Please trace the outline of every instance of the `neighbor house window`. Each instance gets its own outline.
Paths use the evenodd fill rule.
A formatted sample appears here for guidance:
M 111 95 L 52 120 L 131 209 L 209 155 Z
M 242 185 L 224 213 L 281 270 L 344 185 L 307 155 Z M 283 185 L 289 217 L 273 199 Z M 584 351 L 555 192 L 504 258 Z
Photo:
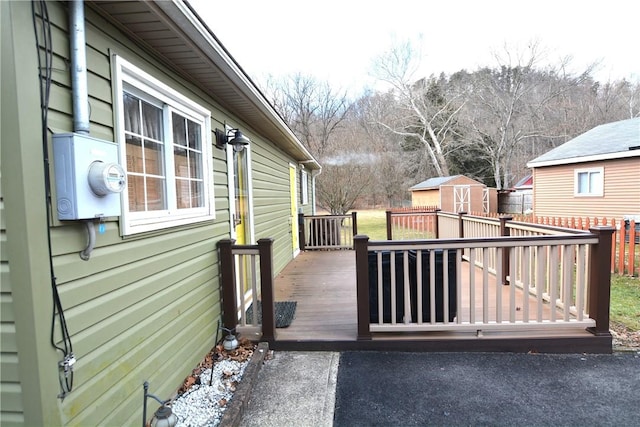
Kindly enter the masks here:
M 115 61 L 116 89 L 116 107 L 118 114 L 118 137 L 121 160 L 127 172 L 127 189 L 123 193 L 123 234 L 131 234 L 212 219 L 214 215 L 211 176 L 210 112 L 166 85 L 121 58 L 117 56 Z
M 303 205 L 309 203 L 308 198 L 308 174 L 305 170 L 301 170 L 301 202 Z
M 604 180 L 604 172 L 603 168 L 594 168 L 592 169 L 579 169 L 575 170 L 575 196 L 603 196 Z

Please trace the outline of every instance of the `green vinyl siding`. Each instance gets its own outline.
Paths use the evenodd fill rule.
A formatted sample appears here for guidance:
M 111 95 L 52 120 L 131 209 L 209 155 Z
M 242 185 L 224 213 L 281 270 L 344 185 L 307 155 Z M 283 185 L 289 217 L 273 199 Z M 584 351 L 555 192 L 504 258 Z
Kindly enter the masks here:
M 252 156 L 253 198 L 256 239 L 265 238 L 274 238 L 274 272 L 280 272 L 293 257 L 291 226 L 289 221 L 291 208 L 289 173 L 290 158 L 273 145 L 261 143 L 252 147 Z
M 0 183 L 0 350 L 0 417 L 3 426 L 22 426 L 24 421 L 22 399 L 22 388 L 18 372 L 18 351 L 17 346 L 13 298 L 10 279 L 6 240 L 7 236 L 4 217 L 4 201 L 2 197 L 2 186 Z
M 153 393 L 165 398 L 170 396 L 213 345 L 221 312 L 216 242 L 229 236 L 228 195 L 226 187 L 226 167 L 221 151 L 214 151 L 214 189 L 217 220 L 123 238 L 117 221 L 107 222 L 104 234 L 98 234 L 95 248 L 88 263 L 77 256 L 86 244 L 86 234 L 81 224 L 59 224 L 52 232 L 54 263 L 58 285 L 77 359 L 74 390 L 61 404 L 62 418 L 67 425 L 122 425 L 139 418 L 141 409 L 140 393 L 144 379 L 150 382 Z M 184 95 L 204 105 L 212 111 L 214 120 L 225 120 L 216 113 L 219 109 L 199 93 L 191 92 L 189 84 L 163 69 L 152 60 L 146 61 L 144 52 L 138 50 L 118 33 L 89 12 L 86 17 L 96 22 L 87 24 L 88 80 L 91 109 L 91 132 L 99 137 L 114 139 L 111 83 L 105 78 L 111 75 L 110 54 L 116 53 L 136 62 L 141 67 Z M 66 99 L 54 106 L 59 114 L 69 114 L 68 103 Z
M 3 174 L 12 176 L 11 199 L 5 188 L 0 195 L 0 270 L 1 276 L 0 301 L 2 425 L 138 425 L 142 410 L 142 384 L 147 379 L 152 393 L 165 399 L 173 395 L 184 379 L 213 346 L 221 313 L 217 241 L 230 237 L 230 224 L 227 167 L 224 152 L 213 147 L 213 187 L 216 216 L 214 220 L 123 237 L 118 217 L 107 218 L 96 237 L 95 246 L 88 262 L 78 256 L 87 244 L 87 231 L 82 221 L 59 221 L 54 211 L 47 230 L 44 160 L 38 119 L 40 115 L 35 44 L 29 2 L 2 2 L 3 76 L 2 103 L 16 108 L 2 108 Z M 111 54 L 121 56 L 212 113 L 211 129 L 220 128 L 226 123 L 236 123 L 251 139 L 253 200 L 255 238 L 274 238 L 274 271 L 280 271 L 293 257 L 290 219 L 289 164 L 295 162 L 272 142 L 264 139 L 246 122 L 225 112 L 215 101 L 124 35 L 90 8 L 85 6 L 91 137 L 115 140 Z M 47 126 L 51 153 L 51 134 L 73 131 L 66 2 L 47 2 L 52 28 L 54 67 Z M 57 367 L 62 355 L 49 344 L 52 315 L 50 257 L 75 356 L 73 390 L 61 401 L 57 396 L 60 391 Z M 7 24 L 7 10 L 21 27 L 19 31 Z M 19 61 L 5 46 L 20 52 L 27 60 Z M 6 58 L 16 74 L 5 74 Z M 13 283 L 25 284 L 17 290 L 10 287 Z M 49 188 L 55 206 L 55 188 Z M 61 340 L 57 322 L 55 340 Z M 47 244 L 47 232 L 51 239 L 51 252 Z M 12 232 L 21 238 L 12 240 Z

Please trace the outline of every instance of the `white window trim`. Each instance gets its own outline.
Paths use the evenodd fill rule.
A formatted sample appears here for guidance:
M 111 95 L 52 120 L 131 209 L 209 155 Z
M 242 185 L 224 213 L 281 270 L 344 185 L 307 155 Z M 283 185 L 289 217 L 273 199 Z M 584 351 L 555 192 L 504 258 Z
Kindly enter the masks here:
M 116 139 L 120 148 L 120 161 L 122 165 L 126 165 L 126 161 L 124 125 L 124 107 L 122 97 L 125 85 L 133 87 L 135 92 L 140 92 L 165 104 L 165 114 L 175 111 L 202 125 L 203 142 L 202 146 L 204 193 L 204 206 L 200 208 L 173 210 L 167 210 L 148 212 L 128 212 L 128 193 L 125 189 L 121 194 L 122 202 L 121 235 L 129 235 L 215 219 L 213 174 L 212 169 L 211 114 L 209 110 L 188 98 L 129 62 L 118 55 L 113 55 L 114 93 L 113 97 L 116 114 Z M 173 172 L 167 168 L 167 182 Z M 168 196 L 173 192 L 170 187 L 167 192 Z
M 305 169 L 301 169 L 301 205 L 305 205 L 309 204 L 308 189 L 308 174 L 306 170 Z
M 595 167 L 593 168 L 583 168 L 574 170 L 574 197 L 604 197 L 604 167 Z M 601 178 L 601 182 L 600 191 L 596 193 L 591 192 L 587 193 L 579 193 L 579 182 L 578 177 L 580 173 L 592 173 L 594 172 L 600 173 Z

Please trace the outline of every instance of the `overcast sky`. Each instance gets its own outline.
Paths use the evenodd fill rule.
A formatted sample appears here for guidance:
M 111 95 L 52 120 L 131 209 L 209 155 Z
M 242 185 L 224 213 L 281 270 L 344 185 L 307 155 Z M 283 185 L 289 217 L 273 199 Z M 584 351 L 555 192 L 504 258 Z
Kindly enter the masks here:
M 207 0 L 189 0 L 217 37 L 248 74 L 259 82 L 268 74 L 276 76 L 298 73 L 309 74 L 342 88 L 357 91 L 374 85 L 374 79 L 370 76 L 372 60 L 398 41 L 410 40 L 422 50 L 422 75 L 444 72 L 449 74 L 462 69 L 473 71 L 482 66 L 496 66 L 493 52 L 501 51 L 506 43 L 512 49 L 524 47 L 534 39 L 545 49 L 548 63 L 558 64 L 561 57 L 570 56 L 576 72 L 582 70 L 590 63 L 600 61 L 600 66 L 594 76 L 602 81 L 626 78 L 635 82 L 640 80 L 640 3 L 636 0 L 579 1 L 569 0 L 539 0 L 526 2 L 511 0 L 322 0 L 238 0 L 227 2 Z

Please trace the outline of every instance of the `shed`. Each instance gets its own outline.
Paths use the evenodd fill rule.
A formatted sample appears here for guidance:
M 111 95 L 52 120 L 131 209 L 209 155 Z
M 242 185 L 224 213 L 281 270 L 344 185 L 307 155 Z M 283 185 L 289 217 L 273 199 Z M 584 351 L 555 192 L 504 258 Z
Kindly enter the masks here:
M 640 214 L 640 117 L 600 125 L 553 149 L 529 162 L 527 166 L 533 169 L 534 214 L 538 216 L 587 217 L 603 217 L 620 218 L 627 216 Z
M 430 178 L 409 188 L 412 200 L 412 206 L 436 206 L 442 210 L 448 212 L 477 212 L 482 213 L 497 212 L 497 191 L 488 187 L 484 184 L 463 175 L 453 175 L 455 176 L 438 177 Z

